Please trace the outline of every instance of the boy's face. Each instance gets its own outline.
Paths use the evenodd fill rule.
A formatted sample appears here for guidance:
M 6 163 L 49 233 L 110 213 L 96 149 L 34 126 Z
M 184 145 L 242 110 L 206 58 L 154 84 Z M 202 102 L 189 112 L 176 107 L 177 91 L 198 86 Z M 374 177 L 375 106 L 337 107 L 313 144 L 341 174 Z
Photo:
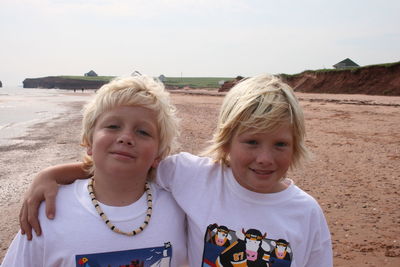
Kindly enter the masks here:
M 284 124 L 272 132 L 257 133 L 250 130 L 243 133 L 234 135 L 228 148 L 228 152 L 230 157 L 230 166 L 237 181 L 240 185 L 249 190 L 260 193 L 272 193 L 284 190 L 287 186 L 281 180 L 286 173 L 292 161 L 293 151 L 293 137 L 292 130 L 289 124 Z
M 121 106 L 105 112 L 99 116 L 94 128 L 92 140 L 92 144 L 88 149 L 87 153 L 92 156 L 95 167 L 95 173 L 101 172 L 105 174 L 114 175 L 123 172 L 126 174 L 134 175 L 138 178 L 147 178 L 148 171 L 152 167 L 156 167 L 158 160 L 159 137 L 157 125 L 157 118 L 155 113 L 151 110 L 143 107 L 131 106 Z

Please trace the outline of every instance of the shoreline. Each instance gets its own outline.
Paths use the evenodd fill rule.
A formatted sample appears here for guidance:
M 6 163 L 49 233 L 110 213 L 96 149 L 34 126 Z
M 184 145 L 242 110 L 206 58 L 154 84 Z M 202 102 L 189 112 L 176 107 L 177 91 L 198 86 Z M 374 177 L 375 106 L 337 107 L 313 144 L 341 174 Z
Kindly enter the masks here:
M 15 138 L 22 141 L 17 143 L 4 146 L 0 146 L 0 160 L 2 167 L 0 170 L 0 210 L 2 215 L 0 219 L 0 262 L 1 262 L 7 249 L 9 244 L 17 232 L 19 228 L 18 216 L 22 197 L 35 174 L 40 170 L 46 167 L 64 162 L 72 162 L 79 157 L 80 150 L 79 143 L 80 115 L 80 110 L 83 102 L 77 102 L 75 103 L 68 103 L 67 109 L 55 118 L 35 124 L 29 127 L 24 135 Z

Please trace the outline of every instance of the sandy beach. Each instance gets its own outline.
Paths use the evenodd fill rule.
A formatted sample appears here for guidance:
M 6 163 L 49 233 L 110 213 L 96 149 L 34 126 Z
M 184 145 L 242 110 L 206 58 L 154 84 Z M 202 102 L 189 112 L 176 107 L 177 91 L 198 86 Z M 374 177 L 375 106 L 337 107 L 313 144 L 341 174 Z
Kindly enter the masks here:
M 302 168 L 292 171 L 289 175 L 299 186 L 317 199 L 324 211 L 331 231 L 334 250 L 334 265 L 346 267 L 355 266 L 379 266 L 396 267 L 400 266 L 400 211 L 399 207 L 400 191 L 400 97 L 392 97 L 357 95 L 337 95 L 296 93 L 305 111 L 307 134 L 307 144 L 313 154 L 313 159 Z M 0 146 L 0 263 L 18 228 L 18 215 L 21 199 L 27 187 L 36 173 L 41 169 L 54 164 L 79 161 L 82 149 L 79 145 L 80 119 L 80 110 L 84 102 L 92 93 L 83 93 L 74 101 L 69 101 L 63 104 L 63 113 L 52 119 L 38 123 L 28 129 L 25 135 L 18 139 L 24 141 Z M 197 90 L 197 94 L 182 91 L 172 93 L 172 98 L 178 109 L 181 122 L 180 148 L 176 151 L 200 152 L 210 138 L 215 125 L 219 108 L 224 94 L 207 95 L 201 90 Z M 66 95 L 75 93 L 65 91 Z

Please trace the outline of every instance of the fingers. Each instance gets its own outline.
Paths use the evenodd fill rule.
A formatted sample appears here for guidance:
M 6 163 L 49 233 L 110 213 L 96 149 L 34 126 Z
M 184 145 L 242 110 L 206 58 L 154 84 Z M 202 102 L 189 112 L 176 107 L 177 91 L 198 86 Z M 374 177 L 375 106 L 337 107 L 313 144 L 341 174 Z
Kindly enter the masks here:
M 40 236 L 41 234 L 41 229 L 38 218 L 38 212 L 40 204 L 41 201 L 37 201 L 32 198 L 28 198 L 27 203 L 27 218 L 28 222 L 35 232 L 37 236 Z
M 57 193 L 57 189 L 54 191 L 56 192 L 50 193 L 45 194 L 45 199 L 46 205 L 45 203 L 46 209 L 46 215 L 49 219 L 53 219 L 55 216 L 55 209 L 56 209 L 55 205 L 55 201 Z
M 58 186 L 56 182 L 52 180 L 47 181 L 49 182 L 39 180 L 36 184 L 33 182 L 25 196 L 23 204 L 20 211 L 19 218 L 21 230 L 21 234 L 26 234 L 28 240 L 31 240 L 33 236 L 32 233 L 32 229 L 34 230 L 37 236 L 41 236 L 41 227 L 39 221 L 39 208 L 42 201 L 45 200 L 46 202 L 45 207 L 46 215 L 49 219 L 53 219 L 55 215 L 55 200 L 58 190 Z
M 19 221 L 22 235 L 26 234 L 28 240 L 31 240 L 32 238 L 32 230 L 31 226 L 28 222 L 27 209 L 25 201 L 24 201 L 20 210 L 19 217 Z

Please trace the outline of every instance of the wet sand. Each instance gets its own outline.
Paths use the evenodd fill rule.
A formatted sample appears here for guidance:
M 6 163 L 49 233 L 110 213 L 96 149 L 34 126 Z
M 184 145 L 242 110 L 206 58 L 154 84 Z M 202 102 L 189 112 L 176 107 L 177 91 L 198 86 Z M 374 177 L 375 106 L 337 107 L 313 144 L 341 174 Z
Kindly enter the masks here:
M 383 266 L 394 267 L 400 266 L 400 211 L 399 207 L 400 183 L 400 97 L 390 97 L 354 95 L 297 94 L 305 111 L 307 133 L 307 144 L 313 154 L 313 159 L 302 168 L 288 174 L 298 185 L 316 198 L 324 210 L 332 235 L 335 266 Z M 66 111 L 57 118 L 34 125 L 20 143 L 7 146 L 0 146 L 0 212 L 0 262 L 3 257 L 9 244 L 18 229 L 18 213 L 22 196 L 35 173 L 47 166 L 58 163 L 80 161 L 81 150 L 79 146 L 80 112 L 85 97 L 82 101 L 68 102 Z M 173 93 L 172 98 L 178 109 L 181 122 L 180 150 L 196 153 L 201 150 L 213 131 L 222 96 L 197 95 L 178 93 Z

